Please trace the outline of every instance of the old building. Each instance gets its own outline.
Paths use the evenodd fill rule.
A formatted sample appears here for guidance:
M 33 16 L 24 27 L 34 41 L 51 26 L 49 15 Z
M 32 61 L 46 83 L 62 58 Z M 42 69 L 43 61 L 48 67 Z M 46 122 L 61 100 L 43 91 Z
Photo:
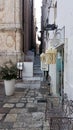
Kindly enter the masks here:
M 16 0 L 11 1 L 13 0 L 6 0 L 8 1 L 2 0 L 0 2 L 0 62 L 5 61 L 5 58 L 7 61 L 6 57 L 9 58 L 11 57 L 16 60 L 15 57 L 16 55 L 20 55 L 20 54 L 22 51 L 22 5 L 21 1 L 18 0 L 14 1 Z
M 0 63 L 2 63 L 2 61 L 5 61 L 9 59 L 13 59 L 15 61 L 20 60 L 24 60 L 22 56 L 25 54 L 23 53 L 27 53 L 28 50 L 33 48 L 33 38 L 32 40 L 33 36 L 33 0 L 5 0 L 7 1 L 3 0 L 0 0 Z
M 48 48 L 49 50 L 50 46 L 55 48 L 57 51 L 56 64 L 52 65 L 51 63 L 49 66 L 49 72 L 51 76 L 51 78 L 52 90 L 54 94 L 57 94 L 61 96 L 65 93 L 67 93 L 69 99 L 73 99 L 73 79 L 72 81 L 73 73 L 73 69 L 72 65 L 73 61 L 73 43 L 72 45 L 73 39 L 73 22 L 72 24 L 73 18 L 73 11 L 72 0 L 70 2 L 65 0 L 66 1 L 60 0 L 51 0 L 53 1 L 47 0 L 43 0 L 42 13 L 43 23 L 42 21 L 43 33 L 43 41 L 44 41 L 43 45 L 44 51 Z M 54 27 L 54 29 L 52 25 L 56 25 Z M 47 35 L 48 34 L 50 35 Z
M 64 53 L 64 92 L 67 93 L 69 99 L 73 100 L 73 78 L 72 80 L 73 74 L 73 64 L 72 66 L 73 62 L 73 21 L 72 23 L 73 19 L 73 5 L 72 7 L 73 1 L 71 0 L 70 2 L 65 0 L 66 1 L 61 0 L 57 0 L 57 6 L 58 4 L 57 9 L 57 17 L 56 21 L 61 29 L 63 25 L 64 27 L 65 25 L 65 38 Z
M 42 35 L 42 52 L 44 52 L 45 53 L 47 49 L 50 49 L 48 48 L 52 47 L 52 44 L 51 46 L 55 32 L 55 26 L 54 21 L 55 23 L 54 18 L 54 10 L 53 6 L 54 4 L 53 0 L 52 1 L 50 0 L 43 0 L 42 3 L 42 21 L 41 26 L 42 24 L 42 31 L 41 29 Z M 48 67 L 48 73 L 49 73 L 51 77 L 51 81 L 52 91 L 55 95 L 56 93 L 56 64 L 49 64 Z
M 56 62 L 53 64 L 54 63 L 49 63 L 49 73 L 51 77 L 51 82 L 52 90 L 53 94 L 54 94 L 62 96 L 64 88 L 64 81 L 63 83 L 64 76 L 64 44 L 65 42 L 64 41 L 65 37 L 64 33 L 65 35 L 64 30 L 65 30 L 63 26 L 64 26 L 64 24 L 61 28 L 57 26 L 59 25 L 58 24 L 56 20 L 57 20 L 57 1 L 55 0 L 45 0 L 45 1 L 43 0 L 42 13 L 43 20 L 42 24 L 43 30 L 43 49 L 45 53 L 47 49 L 50 50 L 48 49 L 53 48 L 57 50 Z
M 23 12 L 24 22 L 23 21 L 24 28 L 24 50 L 25 54 L 29 49 L 32 49 L 33 45 L 33 0 L 24 0 L 23 3 L 23 8 L 24 14 Z

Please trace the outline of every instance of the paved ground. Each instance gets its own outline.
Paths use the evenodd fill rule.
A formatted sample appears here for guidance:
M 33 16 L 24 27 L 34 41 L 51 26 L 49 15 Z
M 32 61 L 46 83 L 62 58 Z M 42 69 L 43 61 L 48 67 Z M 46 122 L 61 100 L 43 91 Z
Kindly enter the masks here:
M 25 89 L 23 86 L 19 86 L 22 88 L 15 88 L 15 90 L 14 95 L 10 96 L 5 96 L 4 87 L 3 83 L 1 81 L 0 84 L 0 130 L 50 130 L 49 126 L 49 122 L 47 121 L 45 121 L 45 116 L 46 102 L 44 101 L 47 101 L 42 99 L 46 99 L 46 92 L 48 92 L 47 88 L 45 87 L 45 83 L 44 81 L 44 85 L 42 81 L 41 82 L 41 87 L 37 89 L 32 87 L 32 89 L 30 89 L 32 84 L 30 82 L 30 87 L 28 88 L 26 87 Z M 37 56 L 35 60 L 34 73 L 34 74 L 36 77 L 40 76 L 41 78 L 42 74 L 39 68 L 40 68 L 40 64 L 36 64 L 39 63 L 38 56 Z M 66 129 L 61 129 L 63 130 L 67 130 L 67 126 Z M 38 84 L 38 80 L 36 83 Z
M 29 80 L 26 84 L 25 82 L 25 86 L 30 86 L 28 87 L 24 87 L 24 84 L 20 82 L 20 83 L 17 81 L 20 87 L 15 88 L 15 91 L 13 96 L 5 96 L 5 94 L 3 82 L 0 82 L 0 130 L 50 130 L 49 126 L 49 122 L 47 121 L 45 121 L 45 117 L 46 103 L 46 92 L 48 92 L 48 91 L 44 83 L 40 80 L 41 85 L 39 86 L 41 87 L 37 87 L 39 85 L 39 81 L 34 80 L 34 81 L 31 80 L 29 84 Z M 36 78 L 41 77 L 43 76 L 40 70 L 40 64 L 38 64 L 39 62 L 39 57 L 38 55 L 35 59 L 34 66 L 34 75 Z M 61 130 L 67 130 L 67 127 L 64 129 Z M 32 86 L 33 83 L 33 88 Z M 34 87 L 35 85 L 36 87 Z M 37 88 L 39 89 L 36 89 Z
M 28 129 L 33 130 L 49 130 L 49 126 L 48 122 L 45 122 L 45 108 L 46 104 L 45 102 L 41 102 L 38 100 L 45 97 L 44 93 L 45 92 L 39 91 L 43 89 L 38 90 L 40 89 L 28 89 L 20 88 L 16 88 L 15 92 L 13 96 L 5 96 L 4 87 L 3 83 L 0 83 L 0 130 L 30 130 Z
M 49 126 L 48 122 L 45 122 L 45 110 L 46 104 L 45 102 L 41 102 L 40 99 L 45 98 L 45 91 L 46 93 L 45 88 L 43 91 L 43 88 L 39 89 L 40 88 L 36 89 L 25 88 L 21 87 L 23 88 L 17 88 L 16 87 L 15 92 L 13 96 L 5 96 L 4 87 L 3 83 L 1 81 L 0 84 L 0 130 L 49 130 Z M 39 76 L 41 76 L 42 73 L 41 72 L 39 68 L 40 68 L 40 61 L 39 56 L 37 56 L 35 57 L 34 66 L 34 75 Z

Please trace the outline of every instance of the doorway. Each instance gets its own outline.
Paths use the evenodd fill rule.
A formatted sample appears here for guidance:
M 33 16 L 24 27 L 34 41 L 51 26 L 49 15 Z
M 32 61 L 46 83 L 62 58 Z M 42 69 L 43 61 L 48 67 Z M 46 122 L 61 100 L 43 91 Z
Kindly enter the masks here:
M 64 46 L 62 46 L 58 48 L 57 51 L 58 51 L 57 55 L 56 68 L 56 83 L 57 89 L 56 87 L 57 95 L 58 93 L 61 97 L 63 95 L 64 89 Z

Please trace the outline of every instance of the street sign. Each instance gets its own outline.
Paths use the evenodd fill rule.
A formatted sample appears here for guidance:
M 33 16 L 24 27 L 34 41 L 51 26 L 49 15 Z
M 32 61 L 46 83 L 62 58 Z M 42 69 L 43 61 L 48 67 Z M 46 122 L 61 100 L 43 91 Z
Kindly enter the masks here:
M 48 64 L 45 64 L 45 63 L 41 61 L 41 70 L 44 71 L 48 71 Z
M 23 68 L 23 62 L 17 62 L 17 69 L 22 70 Z

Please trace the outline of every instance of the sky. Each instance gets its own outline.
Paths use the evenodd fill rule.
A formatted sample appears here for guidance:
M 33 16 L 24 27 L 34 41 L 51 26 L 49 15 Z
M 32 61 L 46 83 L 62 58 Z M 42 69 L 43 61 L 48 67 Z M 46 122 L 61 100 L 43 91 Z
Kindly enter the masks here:
M 38 29 L 39 32 L 40 30 L 40 28 L 41 24 L 40 26 L 41 22 L 41 10 L 42 0 L 34 0 L 34 6 L 36 9 L 36 17 L 37 21 L 36 21 Z

